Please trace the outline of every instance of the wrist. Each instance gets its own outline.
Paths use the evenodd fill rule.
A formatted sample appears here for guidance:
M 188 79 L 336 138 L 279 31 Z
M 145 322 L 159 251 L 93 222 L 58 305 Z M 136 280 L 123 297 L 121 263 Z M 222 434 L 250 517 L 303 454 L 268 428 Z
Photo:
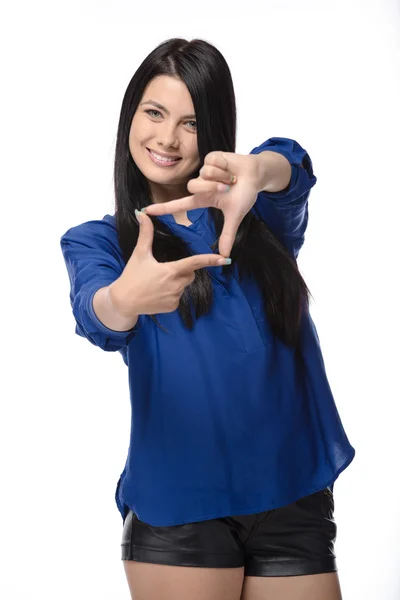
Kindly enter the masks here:
M 254 156 L 257 160 L 258 184 L 258 192 L 264 191 L 269 192 L 280 192 L 290 185 L 292 172 L 291 165 L 288 159 L 279 153 L 271 151 L 264 151 Z
M 120 277 L 107 287 L 107 295 L 108 301 L 113 310 L 115 311 L 116 315 L 122 319 L 130 319 L 134 317 L 138 317 L 140 313 L 137 310 L 130 296 L 128 301 L 128 295 L 122 279 Z

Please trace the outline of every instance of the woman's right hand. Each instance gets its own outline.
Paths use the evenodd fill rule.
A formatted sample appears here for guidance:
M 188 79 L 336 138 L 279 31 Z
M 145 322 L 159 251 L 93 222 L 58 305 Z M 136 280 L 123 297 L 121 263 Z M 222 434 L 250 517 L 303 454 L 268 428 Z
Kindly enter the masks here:
M 139 234 L 136 246 L 120 277 L 110 285 L 110 297 L 118 313 L 123 317 L 129 318 L 143 314 L 152 315 L 173 312 L 178 308 L 181 296 L 185 288 L 192 283 L 195 277 L 195 271 L 201 268 L 229 264 L 229 260 L 220 255 L 211 253 L 202 255 L 196 255 L 175 261 L 159 263 L 153 256 L 152 249 L 154 234 L 154 227 L 150 218 L 143 213 L 136 213 L 140 226 Z

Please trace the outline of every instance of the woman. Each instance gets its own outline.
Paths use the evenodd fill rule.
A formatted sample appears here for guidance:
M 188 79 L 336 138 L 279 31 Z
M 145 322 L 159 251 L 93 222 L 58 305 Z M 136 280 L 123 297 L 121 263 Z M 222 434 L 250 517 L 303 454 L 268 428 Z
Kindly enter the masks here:
M 343 429 L 327 379 L 316 330 L 309 313 L 309 291 L 297 267 L 296 259 L 303 243 L 308 217 L 308 196 L 316 181 L 309 155 L 295 140 L 271 137 L 247 155 L 235 154 L 236 114 L 233 86 L 228 65 L 218 50 L 204 41 L 173 39 L 158 46 L 144 61 L 129 83 L 122 103 L 115 154 L 116 214 L 70 228 L 60 240 L 71 283 L 71 300 L 77 333 L 106 351 L 120 351 L 128 367 L 132 409 L 131 437 L 127 461 L 117 485 L 116 502 L 123 519 L 122 557 L 132 597 L 136 600 L 253 600 L 340 599 L 334 548 L 336 526 L 333 515 L 333 483 L 355 455 Z

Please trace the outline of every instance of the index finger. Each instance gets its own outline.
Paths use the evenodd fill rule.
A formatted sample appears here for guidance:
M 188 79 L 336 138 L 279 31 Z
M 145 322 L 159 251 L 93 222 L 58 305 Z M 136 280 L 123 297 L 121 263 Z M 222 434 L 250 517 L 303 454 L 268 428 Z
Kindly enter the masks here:
M 197 270 L 205 267 L 222 266 L 231 264 L 231 259 L 222 256 L 217 254 L 208 253 L 210 254 L 196 255 L 168 263 L 173 266 L 179 274 L 183 274 Z
M 206 165 L 212 165 L 220 168 L 224 170 L 228 170 L 228 161 L 226 157 L 224 155 L 222 151 L 213 151 L 206 155 L 204 163 Z
M 191 210 L 198 207 L 193 194 L 183 198 L 171 201 L 152 204 L 144 208 L 143 211 L 146 215 L 158 216 Z

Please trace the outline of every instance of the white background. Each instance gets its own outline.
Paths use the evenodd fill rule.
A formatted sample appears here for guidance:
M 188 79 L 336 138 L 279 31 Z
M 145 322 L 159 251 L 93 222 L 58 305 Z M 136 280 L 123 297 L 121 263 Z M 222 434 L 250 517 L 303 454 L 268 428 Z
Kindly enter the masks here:
M 72 2 L 15 2 L 3 11 L 0 35 L 2 63 L 1 124 L 2 276 L 2 357 L 0 435 L 1 466 L 0 525 L 1 562 L 0 595 L 5 600 L 128 600 L 129 593 L 120 556 L 122 521 L 114 502 L 114 490 L 128 451 L 130 412 L 127 369 L 119 353 L 105 353 L 77 335 L 69 302 L 69 283 L 58 240 L 69 227 L 113 212 L 112 168 L 116 131 L 123 94 L 134 71 L 153 48 L 168 37 L 203 38 L 219 47 L 231 67 L 238 103 L 238 153 L 246 153 L 271 136 L 295 138 L 310 153 L 318 182 L 311 192 L 309 226 L 298 263 L 315 299 L 311 309 L 321 340 L 327 372 L 347 434 L 357 453 L 354 462 L 340 477 L 335 486 L 338 564 L 344 600 L 398 600 L 400 596 L 399 452 L 398 413 L 400 397 L 398 379 L 399 364 L 398 209 L 399 202 L 400 10 L 395 0 L 320 2 L 288 0 L 219 4 L 215 2 L 108 1 L 81 0 Z

